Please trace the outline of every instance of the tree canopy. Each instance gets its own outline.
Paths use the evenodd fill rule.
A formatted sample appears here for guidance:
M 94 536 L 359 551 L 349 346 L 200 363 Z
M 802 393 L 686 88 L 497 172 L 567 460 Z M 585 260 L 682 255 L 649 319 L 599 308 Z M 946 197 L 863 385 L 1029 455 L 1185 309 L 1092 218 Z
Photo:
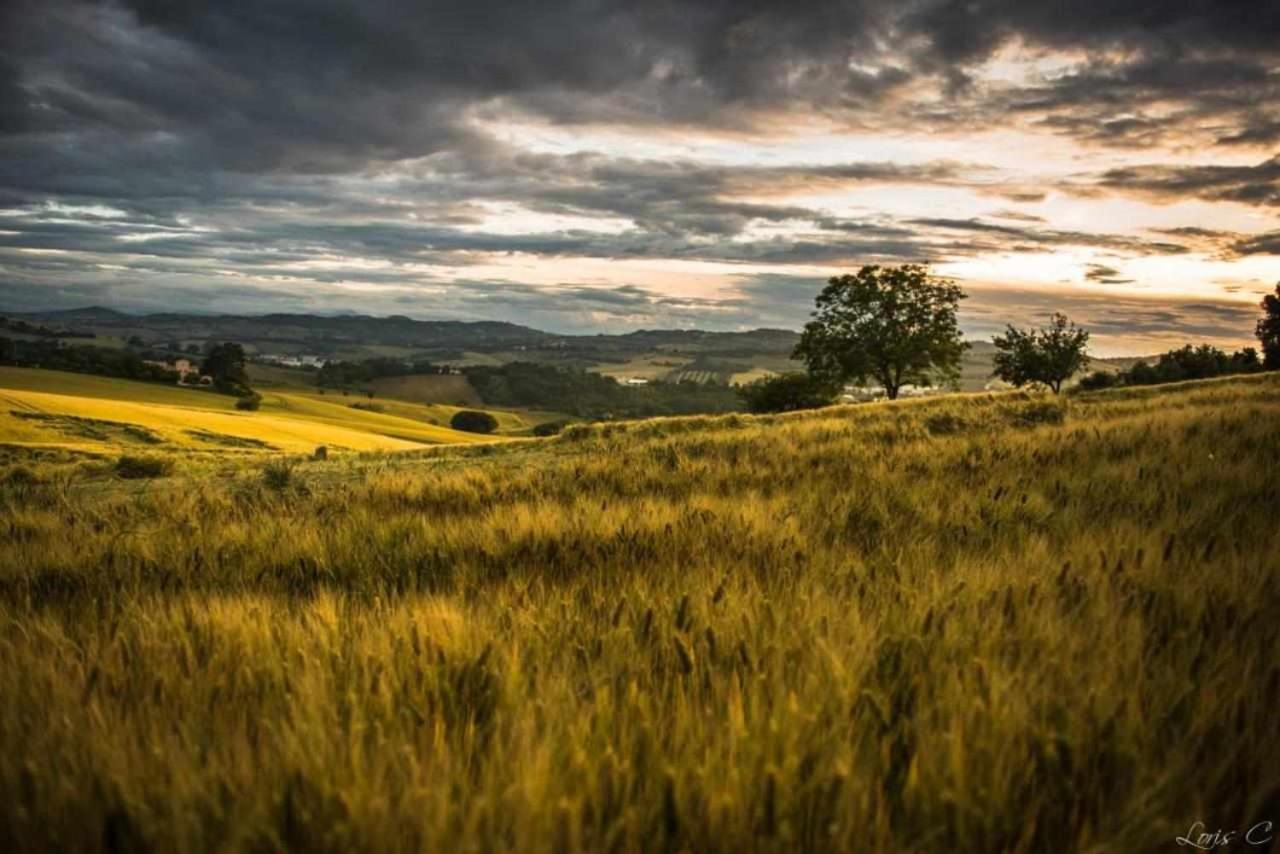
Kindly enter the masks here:
M 1280 283 L 1277 283 L 1274 294 L 1265 295 L 1261 304 L 1264 316 L 1258 320 L 1255 331 L 1263 351 L 1263 367 L 1268 370 L 1280 370 Z
M 758 413 L 785 412 L 816 408 L 829 405 L 835 397 L 835 390 L 831 384 L 804 373 L 793 372 L 758 379 L 737 389 L 749 412 Z
M 246 356 L 242 346 L 232 342 L 225 342 L 212 347 L 206 355 L 201 366 L 201 373 L 212 377 L 215 389 L 226 393 L 244 395 L 249 393 L 249 380 L 246 365 Z
M 475 410 L 461 410 L 454 414 L 449 425 L 454 429 L 473 433 L 486 434 L 494 432 L 499 426 L 497 419 L 489 413 Z
M 994 375 L 1018 387 L 1030 384 L 1041 384 L 1058 394 L 1063 383 L 1086 366 L 1089 360 L 1087 353 L 1088 332 L 1075 326 L 1065 315 L 1055 312 L 1046 328 L 1022 330 L 1009 325 L 1004 335 L 992 339 L 997 351 L 994 360 Z
M 864 385 L 869 379 L 881 385 L 890 399 L 896 399 L 903 384 L 923 386 L 958 380 L 961 359 L 968 346 L 963 340 L 957 322 L 958 303 L 966 295 L 952 282 L 932 276 L 924 265 L 908 264 L 892 267 L 865 265 L 856 273 L 833 277 L 817 298 L 813 318 L 806 326 L 793 356 L 806 362 L 810 375 L 835 384 L 851 380 Z

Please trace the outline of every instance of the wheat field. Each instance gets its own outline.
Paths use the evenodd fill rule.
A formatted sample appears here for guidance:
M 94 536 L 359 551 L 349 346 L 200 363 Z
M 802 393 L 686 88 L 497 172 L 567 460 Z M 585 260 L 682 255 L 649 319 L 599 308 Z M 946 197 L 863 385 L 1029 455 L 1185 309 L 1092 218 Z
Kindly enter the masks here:
M 261 457 L 213 476 L 178 465 L 172 477 L 120 484 L 56 461 L 0 472 L 0 842 L 6 850 L 353 851 L 1165 851 L 1195 820 L 1230 829 L 1280 817 L 1280 533 L 1280 376 L 1054 398 L 1012 393 L 864 405 L 775 417 L 728 416 L 571 427 L 558 439 L 309 461 Z
M 367 398 L 363 396 L 279 387 L 261 387 L 261 411 L 236 411 L 234 397 L 169 385 L 28 368 L 0 367 L 0 444 L 38 449 L 64 449 L 90 455 L 108 454 L 129 443 L 136 450 L 183 453 L 192 451 L 251 453 L 257 451 L 309 453 L 322 444 L 331 450 L 361 452 L 414 450 L 424 445 L 487 442 L 496 439 L 452 429 L 447 424 L 462 407 Z M 523 433 L 537 423 L 559 417 L 552 413 L 494 411 L 502 434 Z

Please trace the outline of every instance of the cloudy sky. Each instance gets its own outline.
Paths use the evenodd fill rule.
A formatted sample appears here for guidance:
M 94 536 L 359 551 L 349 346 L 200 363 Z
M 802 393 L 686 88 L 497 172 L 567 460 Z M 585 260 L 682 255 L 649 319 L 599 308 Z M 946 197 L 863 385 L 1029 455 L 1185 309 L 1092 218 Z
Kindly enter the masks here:
M 725 329 L 800 325 L 825 277 L 864 263 L 930 262 L 969 291 L 962 322 L 974 337 L 1062 309 L 1092 329 L 1101 353 L 1144 352 L 1186 340 L 1247 344 L 1260 295 L 1280 280 L 1280 3 L 1273 0 L 858 0 L 854 2 L 636 0 L 407 2 L 387 0 L 4 0 L 0 23 L 0 310 L 102 305 L 128 310 L 399 313 L 422 318 L 504 319 L 571 333 L 674 326 Z

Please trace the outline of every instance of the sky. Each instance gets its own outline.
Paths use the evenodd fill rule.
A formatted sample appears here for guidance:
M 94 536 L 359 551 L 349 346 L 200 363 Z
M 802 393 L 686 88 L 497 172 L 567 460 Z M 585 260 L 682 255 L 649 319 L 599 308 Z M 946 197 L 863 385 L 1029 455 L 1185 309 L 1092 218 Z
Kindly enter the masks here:
M 0 310 L 21 311 L 101 305 L 128 311 L 361 313 L 512 321 L 563 333 L 621 332 L 642 328 L 799 328 L 827 278 L 866 264 L 925 262 L 966 289 L 961 327 L 975 339 L 1061 311 L 1091 330 L 1098 355 L 1144 354 L 1187 342 L 1248 345 L 1260 296 L 1280 282 L 1280 3 L 1275 0 L 860 0 L 856 2 L 623 0 L 414 2 L 383 0 L 6 0 L 0 7 Z

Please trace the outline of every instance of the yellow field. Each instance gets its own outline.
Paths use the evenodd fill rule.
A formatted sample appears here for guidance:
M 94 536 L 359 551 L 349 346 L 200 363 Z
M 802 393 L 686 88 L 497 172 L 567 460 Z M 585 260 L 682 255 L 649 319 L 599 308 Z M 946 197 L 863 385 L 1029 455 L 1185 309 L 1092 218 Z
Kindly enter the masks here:
M 769 370 L 762 368 L 756 368 L 750 371 L 736 373 L 731 376 L 730 381 L 730 385 L 745 385 L 760 379 L 775 375 L 774 371 Z
M 263 390 L 261 408 L 254 412 L 235 411 L 233 398 L 201 390 L 35 369 L 0 368 L 0 443 L 100 453 L 131 449 L 230 451 L 241 453 L 260 451 L 309 452 L 321 444 L 336 451 L 402 451 L 433 444 L 470 443 L 495 440 L 445 427 L 457 408 L 282 390 Z M 546 418 L 495 411 L 502 432 L 517 433 Z M 381 412 L 355 408 L 352 404 L 377 407 Z

